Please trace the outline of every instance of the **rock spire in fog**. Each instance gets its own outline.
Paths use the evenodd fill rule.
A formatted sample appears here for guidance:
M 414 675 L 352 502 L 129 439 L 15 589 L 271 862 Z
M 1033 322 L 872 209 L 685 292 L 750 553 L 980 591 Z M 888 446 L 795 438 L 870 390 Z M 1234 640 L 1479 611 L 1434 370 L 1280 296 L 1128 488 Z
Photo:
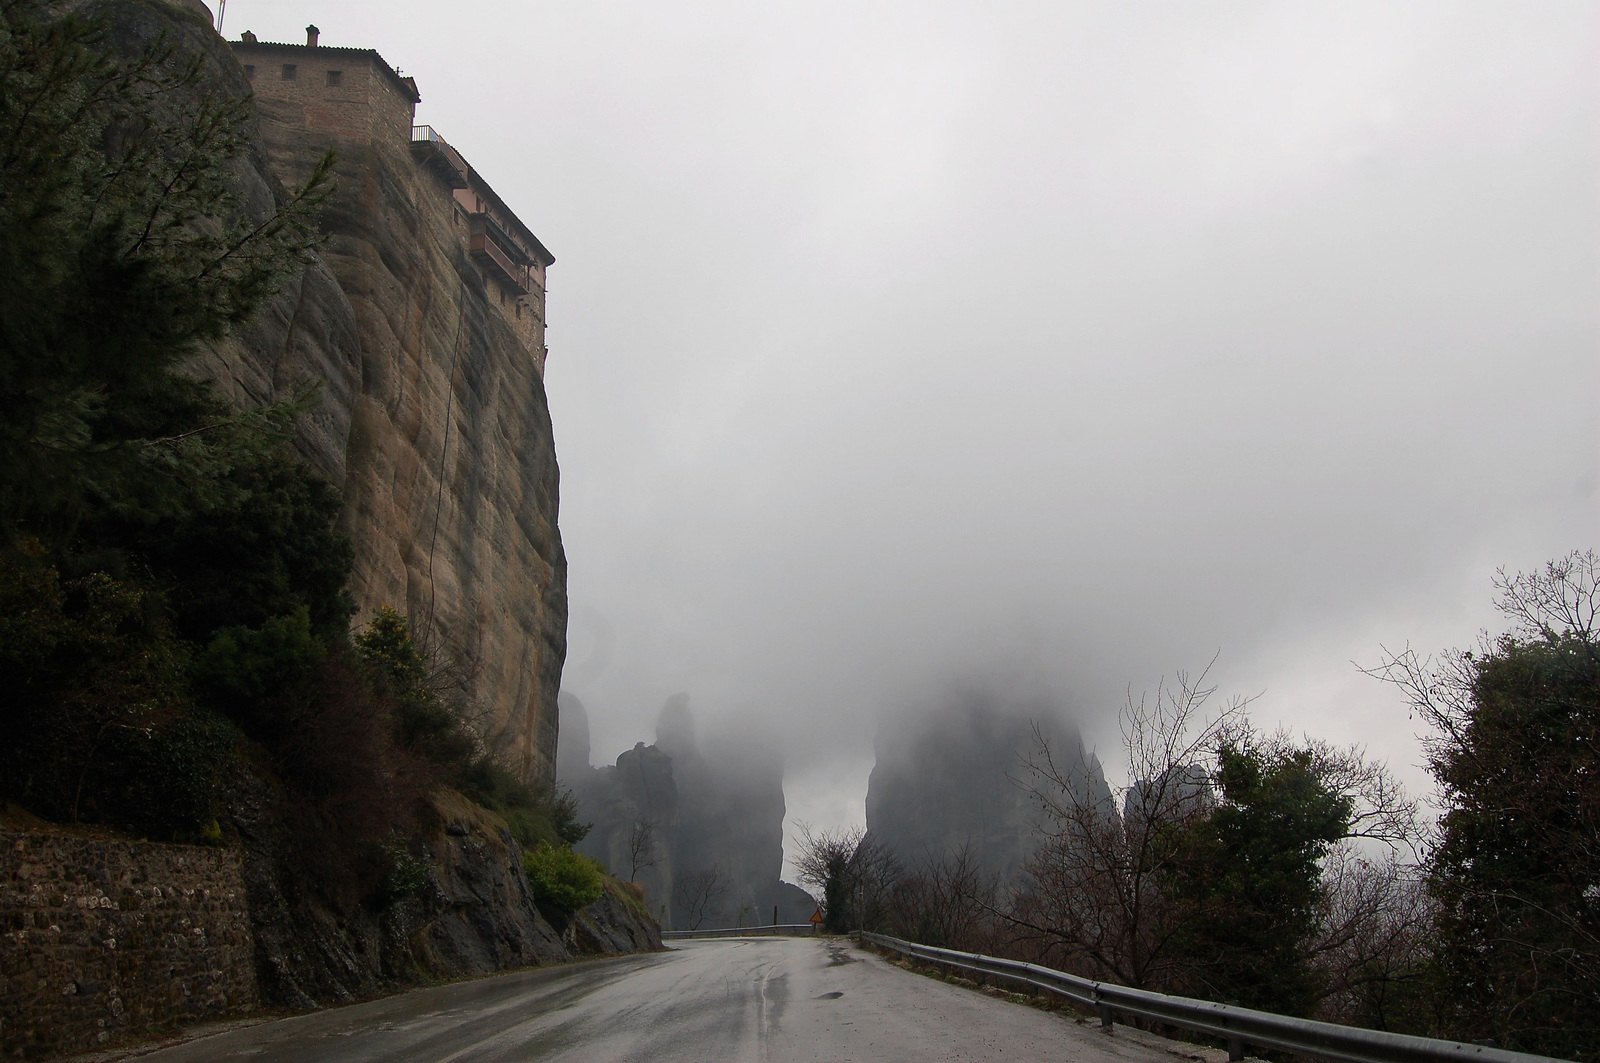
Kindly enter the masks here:
M 1034 808 L 1026 787 L 1029 780 L 1028 760 L 1038 754 L 1036 735 L 1047 742 L 1057 767 L 1076 778 L 1092 797 L 1114 806 L 1097 758 L 1085 748 L 1077 728 L 1046 698 L 1012 696 L 991 688 L 973 687 L 949 693 L 942 701 L 885 715 L 875 740 L 876 763 L 869 779 L 866 813 L 869 834 L 908 864 L 968 847 L 986 869 L 1005 878 L 1014 877 L 1037 845 Z
M 662 914 L 664 925 L 682 927 L 697 919 L 706 927 L 768 923 L 776 905 L 780 921 L 802 921 L 812 913 L 813 898 L 782 880 L 784 804 L 782 758 L 760 744 L 719 738 L 703 753 L 686 693 L 669 698 L 658 716 L 655 744 L 639 744 L 619 756 L 614 767 L 590 767 L 587 712 L 579 699 L 564 693 L 561 698 L 561 741 L 557 767 L 560 783 L 570 787 L 580 802 L 580 818 L 595 825 L 579 849 L 605 862 L 621 878 L 635 877 L 644 886 L 651 909 Z M 651 838 L 643 858 L 636 852 L 645 824 Z

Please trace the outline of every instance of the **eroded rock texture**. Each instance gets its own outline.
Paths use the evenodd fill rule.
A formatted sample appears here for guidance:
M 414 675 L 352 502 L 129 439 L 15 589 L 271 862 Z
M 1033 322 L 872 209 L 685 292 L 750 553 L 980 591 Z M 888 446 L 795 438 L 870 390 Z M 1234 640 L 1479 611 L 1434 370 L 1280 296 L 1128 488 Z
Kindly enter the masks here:
M 388 603 L 409 615 L 423 643 L 454 667 L 458 686 L 486 738 L 532 782 L 554 778 L 557 691 L 565 650 L 565 560 L 557 524 L 558 473 L 542 378 L 542 316 L 535 333 L 473 261 L 448 183 L 409 152 L 409 110 L 366 129 L 325 124 L 289 102 L 258 98 L 259 135 L 235 168 L 241 211 L 264 219 L 330 148 L 338 150 L 338 189 L 323 214 L 327 246 L 242 329 L 198 358 L 195 368 L 243 406 L 280 400 L 317 381 L 318 406 L 301 423 L 296 446 L 344 492 L 343 526 L 356 547 L 353 593 L 364 616 Z M 272 781 L 243 762 L 228 795 L 228 821 L 238 830 L 261 999 L 268 1004 L 302 1006 L 355 999 L 393 986 L 568 959 L 579 953 L 660 947 L 659 932 L 640 905 L 610 893 L 557 928 L 532 900 L 517 847 L 501 819 L 447 790 L 434 794 L 417 836 L 395 841 L 409 851 L 409 871 L 388 894 L 356 900 L 340 897 L 300 866 L 288 809 Z M 252 84 L 198 0 L 83 0 L 78 7 L 110 18 L 112 46 L 131 56 L 163 35 L 183 55 L 204 58 L 200 91 L 246 96 Z
M 622 904 L 613 883 L 599 901 L 573 914 L 539 906 L 532 893 L 521 863 L 521 851 L 502 819 L 448 789 L 432 796 L 418 836 L 408 839 L 411 873 L 397 877 L 395 889 L 358 904 L 343 903 L 308 888 L 288 864 L 297 858 L 282 808 L 258 781 L 236 787 L 231 818 L 245 835 L 243 871 L 255 934 L 257 978 L 263 1002 L 292 1008 L 353 1001 L 398 986 L 566 961 L 581 956 L 661 949 L 660 930 L 638 903 Z
M 951 694 L 943 703 L 919 707 L 885 717 L 875 741 L 876 764 L 870 776 L 866 805 L 867 831 L 909 865 L 946 856 L 966 846 L 985 869 L 1006 881 L 1014 878 L 1038 844 L 1037 812 L 1028 788 L 1034 781 L 1027 762 L 1041 760 L 1040 737 L 1047 744 L 1053 765 L 1094 803 L 1102 803 L 1114 815 L 1111 795 L 1097 758 L 1084 747 L 1077 728 L 1064 719 L 1058 707 L 1043 698 L 1017 698 L 993 690 L 975 688 Z
M 702 751 L 686 695 L 670 698 L 659 715 L 654 745 L 639 743 L 618 757 L 615 765 L 596 769 L 589 764 L 587 712 L 577 698 L 563 693 L 559 778 L 579 798 L 581 819 L 595 823 L 580 849 L 599 859 L 622 878 L 632 877 L 644 888 L 648 905 L 668 927 L 683 929 L 757 925 L 773 921 L 803 923 L 812 913 L 816 902 L 800 888 L 782 881 L 784 804 L 782 759 L 758 742 L 718 740 Z M 649 824 L 649 847 L 636 857 L 634 841 L 642 824 Z
M 259 404 L 288 397 L 311 381 L 321 383 L 320 403 L 301 424 L 297 447 L 345 492 L 342 527 L 355 546 L 354 593 L 361 621 L 385 604 L 407 613 L 422 640 L 453 670 L 458 688 L 490 742 L 532 781 L 553 779 L 560 675 L 565 653 L 566 561 L 557 524 L 559 476 L 542 374 L 543 335 L 469 255 L 469 232 L 444 176 L 410 151 L 409 101 L 384 100 L 386 121 L 360 124 L 321 108 L 315 100 L 279 99 L 256 93 L 260 137 L 237 170 L 243 208 L 263 218 L 288 189 L 301 185 L 327 150 L 337 151 L 337 190 L 322 212 L 326 246 L 302 274 L 287 283 L 247 326 L 203 356 L 197 368 L 241 404 Z M 188 3 L 110 1 L 86 5 L 112 11 L 118 43 L 131 54 L 164 29 L 184 49 L 206 54 L 205 90 L 244 96 L 252 88 L 229 46 Z

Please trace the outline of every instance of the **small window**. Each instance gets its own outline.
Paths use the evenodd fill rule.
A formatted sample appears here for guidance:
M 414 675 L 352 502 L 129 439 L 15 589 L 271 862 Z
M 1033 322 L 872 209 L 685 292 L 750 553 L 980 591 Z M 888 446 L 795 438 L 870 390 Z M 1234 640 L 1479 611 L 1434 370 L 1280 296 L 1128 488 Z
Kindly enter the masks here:
M 341 82 L 342 72 L 338 70 L 329 70 L 327 73 L 327 84 L 330 88 L 339 86 Z
M 255 66 L 247 63 L 243 68 L 247 80 L 254 80 L 255 76 Z
M 288 81 L 291 80 L 296 80 L 297 72 L 297 64 L 284 64 L 282 67 L 282 80 Z

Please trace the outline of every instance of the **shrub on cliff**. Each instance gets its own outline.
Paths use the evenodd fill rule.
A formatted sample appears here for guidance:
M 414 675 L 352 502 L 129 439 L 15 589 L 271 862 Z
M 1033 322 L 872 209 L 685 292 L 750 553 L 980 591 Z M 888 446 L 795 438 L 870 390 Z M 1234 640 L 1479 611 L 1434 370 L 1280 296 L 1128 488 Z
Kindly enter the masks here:
M 570 793 L 547 786 L 530 786 L 499 762 L 469 726 L 463 712 L 447 696 L 448 676 L 430 666 L 428 657 L 417 647 L 408 621 L 391 607 L 383 607 L 353 640 L 375 683 L 386 693 L 393 703 L 395 736 L 400 745 L 435 764 L 443 781 L 505 819 L 516 840 L 527 849 L 543 844 L 573 845 L 585 838 L 591 826 L 578 821 L 576 800 Z
M 342 591 L 350 553 L 329 526 L 338 501 L 323 481 L 283 450 L 302 400 L 244 411 L 230 409 L 184 367 L 197 348 L 243 322 L 282 279 L 299 269 L 318 240 L 314 214 L 327 186 L 327 166 L 265 216 L 243 210 L 235 172 L 249 145 L 250 101 L 207 87 L 203 55 L 184 56 L 164 38 L 122 59 L 103 19 L 81 17 L 45 0 L 0 2 L 0 580 L 8 639 L 0 654 L 0 678 L 9 694 L 0 705 L 0 784 L 5 796 L 59 819 L 87 819 L 151 833 L 190 836 L 213 819 L 216 787 L 237 737 L 226 718 L 242 703 L 211 698 L 192 683 L 188 668 L 223 625 L 257 627 L 305 609 L 324 642 L 341 640 L 350 609 Z
M 523 865 L 536 900 L 569 911 L 586 907 L 599 899 L 604 889 L 604 870 L 597 860 L 573 851 L 570 847 L 541 844 L 523 853 Z
M 391 870 L 394 839 L 412 829 L 417 800 L 435 785 L 456 785 L 505 816 L 525 843 L 573 837 L 574 810 L 497 766 L 416 648 L 405 619 L 390 609 L 351 640 L 350 546 L 333 528 L 342 503 L 333 486 L 288 451 L 295 419 L 311 396 L 250 410 L 232 410 L 188 370 L 195 352 L 245 321 L 282 280 L 301 268 L 319 241 L 314 216 L 327 191 L 331 158 L 266 212 L 245 206 L 237 177 L 248 165 L 252 101 L 219 89 L 207 59 L 161 39 L 123 59 L 103 20 L 81 18 L 49 0 L 0 0 L 0 685 L 0 795 L 53 818 L 89 820 L 165 837 L 197 839 L 223 810 L 222 779 L 264 776 L 285 828 L 286 873 L 338 899 L 366 899 Z
M 225 720 L 193 704 L 188 688 L 189 646 L 174 637 L 160 607 L 160 595 L 145 582 L 96 571 L 65 578 L 36 541 L 25 540 L 0 553 L 0 689 L 7 691 L 0 714 L 0 785 L 6 796 L 45 816 L 68 821 L 90 820 L 161 833 L 190 831 L 212 815 L 212 795 L 223 758 L 234 744 L 234 732 Z
M 291 409 L 230 412 L 212 398 L 207 384 L 182 373 L 183 362 L 198 348 L 241 322 L 316 246 L 315 211 L 327 187 L 327 165 L 266 219 L 242 211 L 233 168 L 248 146 L 251 101 L 204 89 L 201 56 L 185 59 L 162 40 L 126 62 L 116 59 L 104 22 L 65 14 L 47 0 L 9 0 L 0 7 L 0 489 L 0 536 L 24 527 L 49 542 L 71 538 L 81 520 L 106 511 L 147 520 L 182 514 L 217 499 L 221 475 L 269 434 L 281 437 Z
M 464 794 L 480 805 L 502 816 L 519 843 L 527 848 L 540 843 L 570 846 L 582 841 L 594 825 L 579 822 L 576 798 L 570 791 L 549 786 L 530 786 L 489 756 L 477 756 L 467 767 L 457 784 Z

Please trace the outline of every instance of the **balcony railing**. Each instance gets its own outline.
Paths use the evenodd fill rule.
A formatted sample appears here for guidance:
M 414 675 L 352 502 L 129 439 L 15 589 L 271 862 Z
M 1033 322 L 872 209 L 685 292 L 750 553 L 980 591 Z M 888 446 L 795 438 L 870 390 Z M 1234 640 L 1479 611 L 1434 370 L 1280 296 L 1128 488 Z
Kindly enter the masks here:
M 463 157 L 429 125 L 412 126 L 411 137 L 411 148 L 413 155 L 424 160 L 442 176 L 452 188 L 463 188 L 467 186 L 468 166 Z

